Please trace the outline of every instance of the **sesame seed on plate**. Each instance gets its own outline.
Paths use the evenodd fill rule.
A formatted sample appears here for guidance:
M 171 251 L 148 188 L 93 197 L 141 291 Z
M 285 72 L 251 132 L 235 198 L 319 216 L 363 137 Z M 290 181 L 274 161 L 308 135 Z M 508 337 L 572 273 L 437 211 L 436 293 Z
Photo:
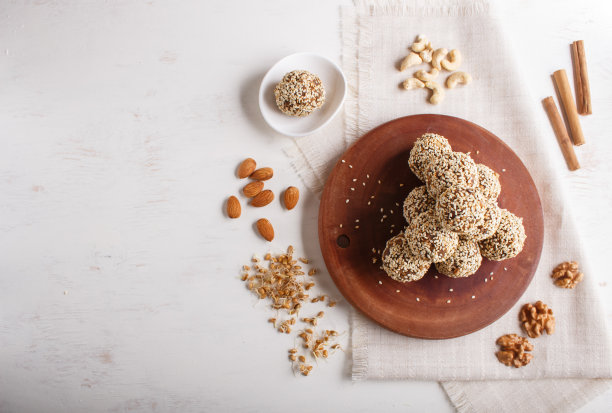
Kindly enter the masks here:
M 359 221 L 359 219 L 356 219 L 355 222 L 358 223 Z
M 346 199 L 346 203 L 349 203 L 349 199 Z
M 349 168 L 353 168 L 352 165 L 349 165 Z
M 355 178 L 351 181 L 355 182 L 358 180 Z
M 485 284 L 488 280 L 486 277 L 484 280 Z
M 350 188 L 351 191 L 355 191 L 355 188 L 353 187 Z
M 370 177 L 370 175 L 368 174 L 366 174 L 366 178 L 369 179 Z
M 493 275 L 494 273 L 495 272 L 491 272 L 490 275 Z
M 381 184 L 381 182 L 382 181 L 378 180 L 378 184 Z
M 343 163 L 347 162 L 343 159 L 340 161 Z
M 416 301 L 419 302 L 420 300 L 420 298 L 418 297 L 416 297 Z
M 378 282 L 381 286 L 382 285 L 382 281 L 379 280 Z
M 396 289 L 396 293 L 399 293 L 400 292 L 399 288 L 397 291 Z
M 367 205 L 371 205 L 371 201 L 368 201 Z
M 342 228 L 343 228 L 343 224 L 339 224 L 339 227 Z
M 452 302 L 451 301 L 450 299 L 446 301 L 447 304 Z
M 476 298 L 475 295 L 471 295 L 473 296 L 470 298 L 475 299 Z
M 455 291 L 451 288 L 448 290 L 451 292 Z

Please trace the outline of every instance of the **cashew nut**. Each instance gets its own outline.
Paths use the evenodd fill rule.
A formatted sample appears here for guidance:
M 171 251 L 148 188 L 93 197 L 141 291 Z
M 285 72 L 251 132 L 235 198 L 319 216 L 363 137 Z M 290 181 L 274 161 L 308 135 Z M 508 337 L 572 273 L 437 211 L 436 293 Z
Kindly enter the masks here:
M 409 67 L 420 64 L 423 61 L 419 54 L 413 52 L 409 52 L 411 53 L 403 59 L 400 65 L 400 71 L 404 71 L 405 70 Z
M 446 87 L 450 89 L 454 88 L 457 84 L 462 84 L 466 85 L 470 83 L 472 80 L 472 76 L 465 72 L 455 72 L 448 76 L 448 77 L 446 81 Z
M 431 104 L 437 104 L 439 103 L 443 100 L 444 96 L 444 89 L 437 83 L 433 81 L 427 81 L 424 85 L 428 88 L 433 92 L 429 100 Z
M 428 72 L 425 70 L 420 70 L 416 72 L 414 76 L 418 79 L 424 82 L 430 81 L 434 79 L 438 76 L 439 72 L 439 70 L 435 68 L 432 68 L 430 72 Z
M 415 42 L 413 43 L 411 48 L 414 52 L 419 53 L 426 49 L 428 44 L 427 40 L 425 35 L 418 35 Z
M 449 51 L 445 48 L 439 48 L 433 52 L 431 63 L 431 65 L 435 68 L 439 70 L 441 70 L 441 64 L 440 62 L 445 58 Z
M 445 70 L 450 71 L 454 71 L 458 69 L 462 62 L 461 53 L 456 49 L 452 49 L 448 54 L 445 59 L 441 61 L 441 65 Z
M 405 80 L 402 84 L 403 88 L 408 90 L 411 89 L 419 88 L 423 88 L 425 87 L 425 83 L 424 83 L 420 80 L 416 78 L 410 78 Z
M 432 53 L 433 53 L 432 49 L 428 48 L 419 53 L 419 55 L 423 62 L 430 63 L 432 59 Z

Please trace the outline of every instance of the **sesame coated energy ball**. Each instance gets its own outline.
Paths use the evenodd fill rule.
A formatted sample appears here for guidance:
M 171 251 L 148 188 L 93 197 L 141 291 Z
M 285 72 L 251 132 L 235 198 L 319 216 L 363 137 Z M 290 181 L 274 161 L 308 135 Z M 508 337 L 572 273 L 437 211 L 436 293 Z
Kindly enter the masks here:
M 478 175 L 479 179 L 479 187 L 481 191 L 485 197 L 491 200 L 496 200 L 501 192 L 501 185 L 499 179 L 499 174 L 490 168 L 483 164 L 477 164 Z
M 431 261 L 425 260 L 414 255 L 407 246 L 407 242 L 403 232 L 388 240 L 382 255 L 382 266 L 387 275 L 393 279 L 400 282 L 407 282 L 416 281 L 422 278 L 428 270 L 431 265 Z
M 432 133 L 425 133 L 415 143 L 411 150 L 408 163 L 410 168 L 417 177 L 423 182 L 425 182 L 425 167 L 435 158 L 444 152 L 451 152 L 452 149 L 446 138 L 440 135 Z
M 432 196 L 436 198 L 450 187 L 460 185 L 465 187 L 474 188 L 478 188 L 478 170 L 474 162 L 471 157 L 461 152 L 445 152 L 431 161 L 425 168 L 425 174 L 428 191 Z
M 467 277 L 475 273 L 481 265 L 482 259 L 478 244 L 474 241 L 469 240 L 464 238 L 460 238 L 456 249 L 453 255 L 446 260 L 435 264 L 438 272 L 452 278 L 458 278 Z
M 484 219 L 484 215 L 486 210 L 486 200 L 478 189 L 457 185 L 449 188 L 438 197 L 436 205 L 436 216 L 440 223 L 446 230 L 456 232 L 460 234 L 467 234 L 475 232 L 480 222 Z
M 458 234 L 447 230 L 443 228 L 436 218 L 433 210 L 429 210 L 421 214 L 411 221 L 405 232 L 406 239 L 409 247 L 413 254 L 427 260 L 435 262 L 439 262 L 451 257 L 457 247 L 458 239 Z
M 290 116 L 303 117 L 308 115 L 323 105 L 325 101 L 325 90 L 320 78 L 316 75 L 307 71 L 301 70 L 295 70 L 286 74 L 280 83 L 275 87 L 274 94 L 278 108 L 284 113 Z
M 469 233 L 468 236 L 471 240 L 478 241 L 491 237 L 496 232 L 501 220 L 501 210 L 498 206 L 495 201 L 486 200 L 486 203 L 484 217 L 479 223 L 474 231 Z
M 480 250 L 482 255 L 490 260 L 499 261 L 512 258 L 519 254 L 522 251 L 526 237 L 525 231 L 523 226 L 522 219 L 502 208 L 500 223 L 498 228 L 492 236 L 479 242 Z
M 435 199 L 430 196 L 427 191 L 426 186 L 415 187 L 404 200 L 403 209 L 403 214 L 405 219 L 409 223 L 420 214 L 434 208 L 436 203 Z

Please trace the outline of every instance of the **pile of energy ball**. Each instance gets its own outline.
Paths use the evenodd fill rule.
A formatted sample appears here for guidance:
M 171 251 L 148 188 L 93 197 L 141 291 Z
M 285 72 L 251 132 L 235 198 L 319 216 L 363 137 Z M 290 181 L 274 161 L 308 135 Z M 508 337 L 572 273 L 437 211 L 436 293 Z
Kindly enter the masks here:
M 425 185 L 414 188 L 404 201 L 403 212 L 408 225 L 405 230 L 387 241 L 382 257 L 382 266 L 386 273 L 396 281 L 409 282 L 421 279 L 434 262 L 438 272 L 452 278 L 468 277 L 476 272 L 481 265 L 482 257 L 497 261 L 513 258 L 522 251 L 526 236 L 521 218 L 506 210 L 498 208 L 497 199 L 501 191 L 498 174 L 487 166 L 475 163 L 468 154 L 453 151 L 446 138 L 438 134 L 427 133 L 417 140 L 410 154 L 408 163 L 411 170 Z

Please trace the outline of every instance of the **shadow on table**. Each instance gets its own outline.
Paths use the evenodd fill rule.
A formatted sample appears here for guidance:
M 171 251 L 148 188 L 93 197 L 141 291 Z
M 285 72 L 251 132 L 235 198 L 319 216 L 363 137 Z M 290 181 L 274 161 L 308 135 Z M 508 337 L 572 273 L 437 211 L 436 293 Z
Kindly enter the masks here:
M 241 107 L 248 121 L 260 132 L 267 135 L 274 135 L 277 133 L 267 125 L 261 113 L 259 106 L 259 89 L 263 78 L 266 72 L 265 71 L 247 77 L 240 86 L 240 101 Z

